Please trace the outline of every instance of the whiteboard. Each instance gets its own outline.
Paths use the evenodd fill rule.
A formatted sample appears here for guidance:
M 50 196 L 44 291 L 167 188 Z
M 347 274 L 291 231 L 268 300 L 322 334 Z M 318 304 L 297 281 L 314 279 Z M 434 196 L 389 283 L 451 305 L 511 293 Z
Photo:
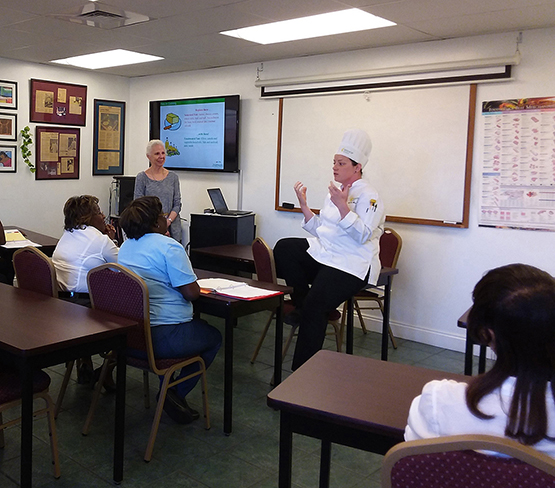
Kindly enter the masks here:
M 359 128 L 366 130 L 371 137 L 373 146 L 369 161 L 362 174 L 378 192 L 384 202 L 386 215 L 460 223 L 463 219 L 470 94 L 469 85 L 407 89 L 392 91 L 310 96 L 283 99 L 281 150 L 276 196 L 279 208 L 286 202 L 298 204 L 292 185 L 300 179 L 307 187 L 308 204 L 313 208 L 320 209 L 326 195 L 329 182 L 333 179 L 332 168 L 333 157 L 339 146 L 343 132 L 348 129 Z

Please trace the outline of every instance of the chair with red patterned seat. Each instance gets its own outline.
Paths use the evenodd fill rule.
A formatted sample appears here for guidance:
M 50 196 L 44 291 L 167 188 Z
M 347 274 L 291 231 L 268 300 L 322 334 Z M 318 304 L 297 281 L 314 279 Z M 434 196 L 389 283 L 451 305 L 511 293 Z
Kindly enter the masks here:
M 0 245 L 2 245 L 6 244 L 6 239 L 4 230 L 1 220 L 0 223 Z
M 17 284 L 18 287 L 24 289 L 32 291 L 57 298 L 59 289 L 55 269 L 50 258 L 38 249 L 31 246 L 19 249 L 13 254 L 13 262 Z M 66 362 L 66 371 L 58 395 L 54 412 L 55 419 L 57 418 L 70 380 L 74 364 L 74 360 Z
M 388 451 L 384 459 L 381 475 L 382 488 L 404 488 L 409 486 L 413 488 L 477 488 L 486 486 L 490 488 L 529 488 L 534 487 L 555 488 L 555 460 L 546 454 L 507 438 L 484 435 L 457 435 L 399 443 Z
M 29 246 L 16 250 L 13 256 L 13 264 L 18 287 L 24 289 L 58 298 L 58 286 L 55 269 L 50 258 L 37 248 Z
M 275 263 L 272 249 L 268 245 L 262 238 L 258 237 L 252 242 L 252 249 L 256 272 L 257 280 L 269 283 L 277 284 L 277 277 Z M 341 313 L 337 310 L 333 310 L 328 317 L 328 323 L 333 326 L 334 330 L 331 334 L 335 335 L 337 351 L 341 353 L 342 341 L 341 323 L 340 325 Z M 263 330 L 250 362 L 254 363 L 271 324 L 272 321 L 275 317 L 275 313 L 272 313 L 267 322 Z M 283 348 L 282 353 L 284 359 L 286 355 L 297 329 L 297 326 L 293 326 Z M 295 307 L 290 300 L 284 300 L 284 316 L 293 311 Z
M 158 401 L 144 458 L 147 462 L 151 460 L 153 450 L 165 400 L 168 389 L 195 376 L 201 376 L 203 405 L 206 429 L 210 429 L 210 423 L 207 392 L 206 367 L 200 355 L 182 358 L 159 359 L 155 357 L 151 333 L 149 299 L 149 293 L 146 283 L 136 274 L 119 264 L 110 263 L 91 269 L 87 277 L 88 286 L 92 308 L 137 321 L 140 325 L 128 333 L 127 342 L 128 349 L 145 357 L 146 359 L 133 355 L 127 355 L 127 364 L 143 371 L 145 408 L 149 408 L 149 390 L 148 373 L 164 377 L 160 390 Z M 103 383 L 106 378 L 113 357 L 110 353 L 104 360 L 100 375 L 86 421 L 82 431 L 82 435 L 87 435 L 92 421 Z M 197 362 L 199 366 L 198 371 L 182 378 L 173 379 L 173 374 L 184 367 Z
M 51 381 L 50 375 L 40 369 L 34 373 L 33 380 L 33 399 L 43 399 L 45 403 L 45 408 L 34 410 L 33 414 L 35 417 L 39 415 L 46 414 L 48 421 L 50 442 L 52 461 L 54 472 L 54 477 L 59 478 L 61 473 L 59 459 L 57 443 L 57 434 L 54 416 L 54 404 L 48 392 Z M 13 418 L 12 420 L 4 421 L 3 416 L 3 412 L 9 409 L 17 407 L 21 404 L 22 387 L 21 386 L 21 376 L 18 370 L 3 366 L 0 369 L 0 448 L 4 448 L 4 429 L 17 424 L 21 421 L 20 417 Z
M 364 335 L 367 331 L 361 310 L 380 310 L 383 316 L 384 310 L 384 297 L 383 292 L 379 287 L 368 289 L 364 289 L 357 293 L 353 298 L 353 307 L 357 313 Z M 399 234 L 395 230 L 386 227 L 380 239 L 380 261 L 382 267 L 396 268 L 402 245 L 402 240 Z M 347 303 L 344 303 L 341 326 L 341 331 L 343 331 L 347 314 Z M 397 345 L 390 326 L 388 329 L 389 336 L 393 346 L 396 350 Z M 375 305 L 365 306 L 360 306 L 363 301 L 375 302 Z
M 2 256 L 0 256 L 0 283 L 13 284 L 13 269 L 11 261 L 8 259 L 6 259 Z M 3 226 L 0 220 L 0 246 L 6 244 L 6 238 Z

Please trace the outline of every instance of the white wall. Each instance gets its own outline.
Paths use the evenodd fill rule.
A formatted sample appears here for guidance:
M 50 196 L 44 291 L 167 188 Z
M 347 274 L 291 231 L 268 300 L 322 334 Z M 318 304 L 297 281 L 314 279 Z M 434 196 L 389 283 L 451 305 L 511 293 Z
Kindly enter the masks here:
M 403 224 L 391 224 L 403 237 L 403 248 L 399 262 L 400 274 L 394 280 L 392 311 L 392 327 L 398 336 L 458 350 L 464 349 L 464 333 L 456 327 L 457 319 L 471 303 L 471 290 L 485 271 L 493 267 L 512 262 L 530 263 L 555 274 L 555 263 L 551 258 L 551 247 L 555 242 L 555 233 L 483 228 L 476 227 L 478 214 L 482 131 L 480 109 L 480 101 L 520 97 L 551 96 L 555 94 L 555 68 L 550 55 L 555 47 L 555 29 L 525 31 L 520 49 L 523 61 L 515 70 L 516 81 L 480 85 L 478 91 L 477 123 L 472 186 L 470 229 L 459 229 Z M 127 167 L 138 170 L 144 167 L 143 146 L 148 137 L 148 103 L 154 92 L 157 98 L 195 97 L 239 93 L 241 97 L 241 150 L 240 163 L 243 171 L 242 208 L 255 210 L 257 217 L 257 233 L 273 245 L 281 236 L 304 235 L 299 226 L 301 215 L 274 211 L 277 129 L 277 100 L 259 100 L 259 91 L 254 86 L 257 64 L 136 79 L 131 80 L 131 115 L 129 128 L 134 140 L 141 141 L 129 148 L 133 165 Z M 393 47 L 264 63 L 262 78 L 275 78 L 337 72 L 455 60 L 514 55 L 517 32 L 506 34 Z M 185 213 L 202 211 L 209 203 L 204 188 L 216 184 L 222 187 L 231 207 L 235 206 L 238 180 L 234 175 L 214 175 L 184 173 L 181 177 Z M 328 171 L 328 161 L 306 161 L 317 171 Z M 338 142 L 344 128 L 337 127 Z M 395 195 L 383 195 L 386 201 Z
M 515 68 L 515 81 L 479 85 L 472 185 L 470 229 L 459 229 L 403 224 L 391 224 L 403 237 L 403 248 L 399 263 L 400 274 L 394 280 L 392 308 L 392 327 L 398 336 L 458 350 L 464 349 L 464 333 L 456 327 L 457 319 L 471 303 L 471 289 L 486 270 L 506 263 L 522 262 L 538 266 L 555 275 L 555 263 L 551 256 L 555 233 L 484 228 L 477 227 L 479 196 L 482 130 L 480 104 L 484 100 L 555 95 L 555 67 L 550 54 L 555 48 L 555 29 L 524 31 L 521 46 L 522 62 Z M 7 61 L 14 75 L 4 79 L 17 79 L 22 87 L 30 77 L 52 79 L 89 85 L 89 104 L 94 86 L 94 97 L 124 100 L 129 85 L 125 173 L 132 175 L 147 167 L 144 150 L 148 137 L 148 102 L 154 99 L 239 94 L 241 98 L 240 151 L 241 175 L 180 172 L 184 218 L 193 212 L 200 212 L 210 205 L 206 191 L 209 186 L 221 186 L 230 206 L 256 211 L 257 233 L 272 245 L 282 236 L 304 235 L 300 227 L 301 215 L 274 211 L 278 101 L 259 99 L 259 90 L 254 87 L 257 64 L 131 79 L 127 82 L 117 78 L 89 75 L 85 72 L 54 70 L 41 66 L 22 65 Z M 264 63 L 263 78 L 270 78 L 339 72 L 453 60 L 513 55 L 516 45 L 517 32 L 513 33 L 392 47 Z M 90 163 L 83 164 L 79 182 L 38 182 L 20 165 L 17 175 L 0 175 L 0 219 L 7 223 L 24 221 L 38 230 L 56 235 L 63 202 L 68 194 L 85 191 L 100 194 L 109 184 L 109 177 L 91 177 Z M 92 111 L 88 119 L 81 152 L 82 160 L 90 160 L 92 132 Z M 305 161 L 317 171 L 329 171 L 329 161 Z M 20 92 L 20 118 L 27 113 L 27 89 Z M 8 178 L 12 178 L 8 197 L 3 193 Z M 338 143 L 344 128 L 338 126 Z M 386 201 L 395 195 L 383 195 Z M 10 208 L 10 218 L 4 217 Z
M 94 99 L 104 99 L 122 101 L 127 101 L 129 97 L 129 79 L 122 77 L 110 76 L 92 72 L 22 62 L 0 58 L 0 67 L 3 80 L 16 81 L 18 85 L 18 107 L 16 111 L 5 110 L 4 113 L 17 113 L 17 126 L 18 132 L 27 125 L 31 126 L 34 144 L 31 149 L 33 154 L 31 160 L 34 161 L 36 152 L 35 127 L 50 125 L 46 124 L 29 123 L 30 83 L 31 78 L 78 84 L 88 86 L 87 103 L 86 126 L 80 128 L 80 176 L 78 180 L 35 180 L 35 175 L 31 173 L 18 152 L 16 173 L 0 173 L 0 220 L 6 225 L 17 225 L 57 237 L 61 235 L 63 228 L 63 206 L 68 197 L 81 194 L 92 194 L 99 197 L 102 209 L 107 213 L 108 207 L 109 186 L 112 180 L 111 176 L 92 176 L 92 161 L 94 106 Z

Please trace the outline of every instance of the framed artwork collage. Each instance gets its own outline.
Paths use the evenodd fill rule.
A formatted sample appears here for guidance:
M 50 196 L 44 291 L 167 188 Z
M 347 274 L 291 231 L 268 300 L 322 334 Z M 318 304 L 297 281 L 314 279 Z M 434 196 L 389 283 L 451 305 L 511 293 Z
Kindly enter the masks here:
M 80 146 L 81 128 L 86 127 L 87 107 L 87 86 L 67 83 L 36 79 L 30 79 L 30 105 L 29 122 L 36 123 L 34 140 L 35 172 L 35 180 L 79 179 L 81 169 Z M 94 111 L 92 175 L 123 175 L 123 165 L 125 125 L 125 102 L 94 99 Z M 18 152 L 18 83 L 14 81 L 0 80 L 0 173 L 16 173 Z

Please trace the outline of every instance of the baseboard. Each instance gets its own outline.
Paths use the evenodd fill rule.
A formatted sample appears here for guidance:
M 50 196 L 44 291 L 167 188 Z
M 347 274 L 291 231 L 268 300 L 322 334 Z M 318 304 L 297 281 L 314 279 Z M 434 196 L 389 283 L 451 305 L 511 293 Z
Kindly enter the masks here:
M 390 320 L 390 326 L 395 337 L 434 346 L 459 352 L 464 352 L 466 344 L 466 337 L 459 334 L 442 332 L 399 322 Z M 367 330 L 381 334 L 382 330 L 382 320 L 381 316 L 370 316 L 363 313 L 363 316 Z M 495 354 L 488 348 L 487 352 L 487 356 L 490 360 L 495 358 Z M 355 313 L 355 318 L 354 323 L 355 327 L 360 328 L 360 323 Z M 474 346 L 474 355 L 478 356 L 479 350 L 479 346 Z

